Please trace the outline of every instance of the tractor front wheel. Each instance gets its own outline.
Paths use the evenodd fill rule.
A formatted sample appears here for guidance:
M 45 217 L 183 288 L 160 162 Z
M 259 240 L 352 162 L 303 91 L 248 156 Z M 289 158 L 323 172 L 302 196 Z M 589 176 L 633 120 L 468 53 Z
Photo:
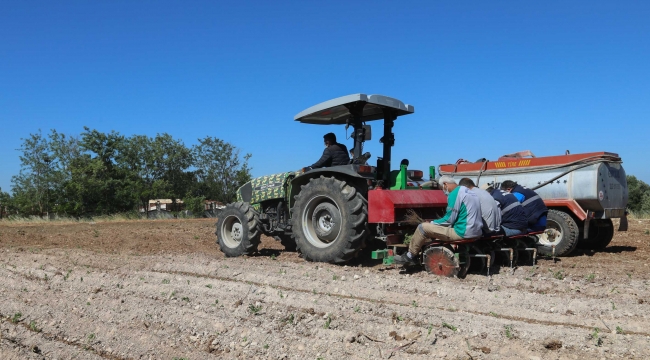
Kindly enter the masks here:
M 220 212 L 215 234 L 217 235 L 219 245 L 222 252 L 228 257 L 235 257 L 243 255 L 249 255 L 255 252 L 260 242 L 261 232 L 259 228 L 259 221 L 257 213 L 248 203 L 242 202 L 237 202 L 228 205 Z
M 320 262 L 343 263 L 353 258 L 356 253 L 361 247 L 366 236 L 367 208 L 363 197 L 355 188 L 344 181 L 338 180 L 332 177 L 327 178 L 322 176 L 310 180 L 308 184 L 304 185 L 301 189 L 292 208 L 292 231 L 298 250 L 306 260 Z

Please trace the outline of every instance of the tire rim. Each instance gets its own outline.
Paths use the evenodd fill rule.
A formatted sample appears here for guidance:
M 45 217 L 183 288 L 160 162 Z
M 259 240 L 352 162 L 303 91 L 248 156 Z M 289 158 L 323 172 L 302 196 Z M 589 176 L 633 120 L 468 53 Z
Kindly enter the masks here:
M 233 215 L 229 215 L 224 219 L 220 233 L 221 233 L 223 243 L 230 248 L 234 248 L 238 247 L 241 243 L 243 236 L 243 227 L 238 217 Z
M 320 248 L 325 248 L 330 246 L 340 237 L 342 217 L 340 210 L 334 201 L 330 198 L 326 196 L 317 196 L 310 199 L 306 205 L 301 218 L 302 230 L 306 238 L 311 245 Z
M 563 237 L 563 233 L 561 227 L 557 222 L 547 218 L 547 228 L 543 234 L 536 235 L 538 244 L 548 247 L 552 247 L 553 245 L 557 246 L 561 241 Z

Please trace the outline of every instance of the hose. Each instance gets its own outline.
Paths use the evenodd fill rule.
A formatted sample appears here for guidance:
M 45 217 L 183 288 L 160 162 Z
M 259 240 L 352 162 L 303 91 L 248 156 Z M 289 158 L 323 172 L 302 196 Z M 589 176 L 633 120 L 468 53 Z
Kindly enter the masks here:
M 604 155 L 606 156 L 598 156 L 594 156 L 569 163 L 555 165 L 534 167 L 512 168 L 507 169 L 483 170 L 483 165 L 479 171 L 463 172 L 462 174 L 467 176 L 478 175 L 478 176 L 496 174 L 509 173 L 513 174 L 537 172 L 550 170 L 559 168 L 563 168 L 568 166 L 583 165 L 582 167 L 606 161 L 614 163 L 623 163 L 619 157 Z M 438 170 L 439 175 L 452 175 L 458 172 L 456 170 L 452 172 L 445 172 L 441 170 L 439 165 Z

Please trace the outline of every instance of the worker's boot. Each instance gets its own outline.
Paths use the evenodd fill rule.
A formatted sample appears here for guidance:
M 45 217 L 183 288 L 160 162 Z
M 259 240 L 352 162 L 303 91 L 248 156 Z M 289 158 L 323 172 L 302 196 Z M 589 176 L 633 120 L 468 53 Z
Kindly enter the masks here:
M 416 264 L 415 259 L 408 256 L 408 252 L 405 253 L 401 255 L 394 256 L 394 263 L 399 265 L 403 265 L 404 267 L 408 267 L 415 266 Z

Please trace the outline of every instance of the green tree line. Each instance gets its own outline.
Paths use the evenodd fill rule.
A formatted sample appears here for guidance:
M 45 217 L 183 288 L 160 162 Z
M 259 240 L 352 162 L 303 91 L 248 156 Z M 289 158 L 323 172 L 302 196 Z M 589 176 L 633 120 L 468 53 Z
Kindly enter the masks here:
M 242 155 L 239 149 L 228 142 L 209 136 L 199 139 L 196 145 L 188 147 L 181 141 L 166 133 L 151 137 L 143 135 L 124 136 L 117 132 L 105 133 L 85 127 L 79 136 L 70 136 L 51 130 L 46 136 L 40 131 L 22 140 L 20 150 L 20 172 L 11 178 L 12 194 L 0 191 L 0 206 L 10 215 L 28 216 L 49 213 L 71 216 L 82 216 L 121 213 L 148 207 L 149 200 L 163 198 L 184 200 L 191 205 L 191 210 L 202 212 L 204 199 L 217 200 L 225 203 L 234 201 L 238 187 L 250 180 L 249 154 Z
M 638 179 L 635 176 L 629 175 L 627 176 L 628 194 L 628 209 L 633 212 L 638 213 L 650 213 L 650 185 Z

